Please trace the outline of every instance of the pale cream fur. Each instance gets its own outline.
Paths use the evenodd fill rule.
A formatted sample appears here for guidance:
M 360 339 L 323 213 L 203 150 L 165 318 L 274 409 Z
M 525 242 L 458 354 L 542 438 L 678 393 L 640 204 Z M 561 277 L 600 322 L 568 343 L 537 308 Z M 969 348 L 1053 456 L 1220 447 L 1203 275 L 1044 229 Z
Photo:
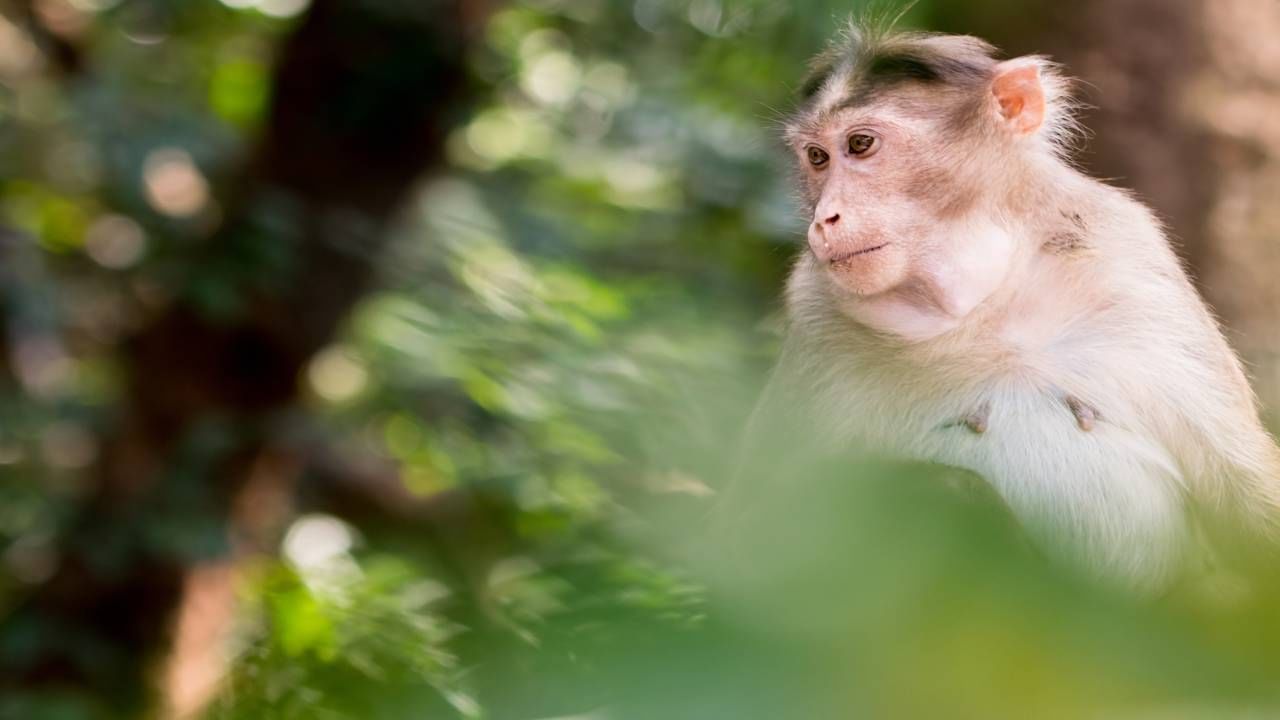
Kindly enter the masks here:
M 1242 517 L 1266 536 L 1280 508 L 1280 452 L 1261 423 L 1245 374 L 1149 210 L 1127 193 L 1084 176 L 1060 157 L 1058 132 L 1071 121 L 1060 99 L 1062 83 L 1046 64 L 1042 72 L 1050 107 L 1046 126 L 1032 136 L 1001 138 L 998 122 L 982 130 L 988 163 L 952 163 L 951 176 L 976 188 L 976 199 L 948 218 L 875 184 L 896 160 L 889 145 L 863 165 L 836 166 L 806 181 L 816 220 L 842 210 L 851 232 L 887 239 L 901 252 L 906 269 L 883 277 L 870 265 L 837 271 L 806 251 L 798 260 L 787 289 L 789 330 L 782 358 L 761 412 L 784 405 L 805 418 L 816 440 L 833 449 L 859 447 L 966 468 L 984 477 L 1048 552 L 1079 561 L 1101 576 L 1150 591 L 1169 585 L 1188 556 L 1193 506 Z M 797 151 L 871 122 L 903 130 L 901 142 L 927 143 L 933 123 L 886 106 L 836 110 L 838 77 L 830 82 L 809 122 L 788 134 Z M 1080 427 L 1065 399 L 1075 398 L 1097 410 L 1099 420 L 1089 432 Z M 984 406 L 991 409 L 985 433 L 972 432 L 956 422 Z M 1077 243 L 1064 250 L 1051 241 L 1065 234 Z M 839 240 L 857 247 L 861 235 L 851 234 Z M 826 237 L 811 229 L 811 244 Z

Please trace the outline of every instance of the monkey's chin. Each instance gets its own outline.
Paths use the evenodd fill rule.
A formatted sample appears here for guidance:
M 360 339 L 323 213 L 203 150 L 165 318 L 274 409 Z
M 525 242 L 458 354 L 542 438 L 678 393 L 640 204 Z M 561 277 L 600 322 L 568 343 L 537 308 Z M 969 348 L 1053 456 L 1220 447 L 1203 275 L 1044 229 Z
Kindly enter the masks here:
M 837 287 L 849 293 L 862 297 L 874 296 L 891 290 L 900 285 L 905 278 L 907 267 L 906 256 L 899 250 L 888 243 L 826 263 L 827 274 Z

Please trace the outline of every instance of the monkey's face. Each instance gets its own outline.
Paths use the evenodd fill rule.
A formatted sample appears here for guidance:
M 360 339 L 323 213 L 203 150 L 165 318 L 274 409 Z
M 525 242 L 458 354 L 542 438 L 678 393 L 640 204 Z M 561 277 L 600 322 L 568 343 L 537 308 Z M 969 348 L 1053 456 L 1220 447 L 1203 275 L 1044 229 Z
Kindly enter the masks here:
M 913 34 L 905 40 L 863 35 L 856 28 L 811 64 L 812 74 L 800 89 L 804 102 L 788 124 L 786 136 L 798 159 L 802 190 L 811 214 L 807 235 L 810 258 L 797 266 L 795 275 L 809 280 L 816 274 L 842 296 L 834 298 L 853 319 L 906 336 L 921 336 L 921 317 L 934 333 L 952 327 L 995 292 L 1030 244 L 1012 235 L 1004 222 L 1010 198 L 1027 197 L 1021 184 L 1041 161 L 1055 156 L 1054 132 L 1042 131 L 1061 86 L 1050 73 L 1050 94 L 1042 80 L 1043 61 L 1032 57 L 996 62 L 991 47 L 972 38 Z
M 892 55 L 878 63 L 891 79 L 879 86 L 848 68 L 821 81 L 803 112 L 787 127 L 787 138 L 798 158 L 804 194 L 812 213 L 806 238 L 815 263 L 835 285 L 861 300 L 893 293 L 927 297 L 930 304 L 952 319 L 965 315 L 997 288 L 1014 259 L 1016 245 L 998 225 L 998 207 L 1016 181 L 1024 160 L 1037 152 L 1047 104 L 1037 59 L 1017 59 L 998 64 L 984 56 L 952 83 L 943 79 L 955 64 L 930 67 L 933 52 L 955 54 L 946 40 L 924 40 L 947 47 L 919 51 L 925 56 Z M 864 75 L 876 73 L 877 63 L 871 62 Z M 907 72 L 905 80 L 891 72 Z
M 937 263 L 945 249 L 933 241 L 937 213 L 936 182 L 941 171 L 936 158 L 921 157 L 918 148 L 937 144 L 920 142 L 929 130 L 925 123 L 885 112 L 850 111 L 836 112 L 802 132 L 793 133 L 793 145 L 799 156 L 804 192 L 812 213 L 807 235 L 809 250 L 837 285 L 859 296 L 874 296 L 908 283 L 926 262 Z

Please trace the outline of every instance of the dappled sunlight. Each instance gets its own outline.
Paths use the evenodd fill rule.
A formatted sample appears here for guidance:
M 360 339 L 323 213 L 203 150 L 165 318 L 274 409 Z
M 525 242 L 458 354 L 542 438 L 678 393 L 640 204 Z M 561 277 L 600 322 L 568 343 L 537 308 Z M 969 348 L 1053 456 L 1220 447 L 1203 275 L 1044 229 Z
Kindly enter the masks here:
M 781 347 L 783 286 L 811 218 L 794 198 L 790 152 L 777 137 L 811 56 L 827 43 L 835 19 L 867 3 L 836 0 L 516 0 L 454 3 L 401 0 L 25 0 L 0 9 L 0 718 L 414 719 L 565 720 L 916 718 L 1261 717 L 1280 706 L 1276 569 L 1244 547 L 1239 565 L 1155 599 L 1134 597 L 1048 561 L 981 478 L 938 466 L 815 452 L 803 417 L 751 416 Z M 902 24 L 987 35 L 1016 52 L 1048 52 L 1079 74 L 1099 137 L 1077 159 L 1149 200 L 1181 240 L 1183 256 L 1247 362 L 1265 409 L 1277 413 L 1280 383 L 1280 272 L 1276 12 L 1263 0 L 1125 5 L 1142 22 L 1119 25 L 1098 0 L 1067 13 L 1043 0 L 1017 10 L 991 0 L 920 0 Z

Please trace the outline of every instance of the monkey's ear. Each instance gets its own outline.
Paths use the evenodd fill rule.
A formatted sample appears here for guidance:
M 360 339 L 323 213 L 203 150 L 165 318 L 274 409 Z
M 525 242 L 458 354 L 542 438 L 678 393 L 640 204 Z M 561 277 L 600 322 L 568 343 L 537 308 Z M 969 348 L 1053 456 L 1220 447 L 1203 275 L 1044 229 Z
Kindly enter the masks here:
M 1039 62 L 1033 58 L 1016 58 L 1000 63 L 997 67 L 991 87 L 998 119 L 1018 135 L 1029 135 L 1036 132 L 1043 124 L 1046 113 L 1045 91 L 1041 79 Z

